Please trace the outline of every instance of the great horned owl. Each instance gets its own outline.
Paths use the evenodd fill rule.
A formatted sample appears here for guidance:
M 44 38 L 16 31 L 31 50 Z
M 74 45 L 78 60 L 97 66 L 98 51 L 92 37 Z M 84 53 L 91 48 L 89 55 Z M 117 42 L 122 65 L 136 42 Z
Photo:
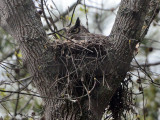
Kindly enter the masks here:
M 81 43 L 82 42 L 89 42 L 102 40 L 107 38 L 108 37 L 100 34 L 94 34 L 89 32 L 84 26 L 80 24 L 80 20 L 81 19 L 77 18 L 75 25 L 71 27 L 71 28 L 67 30 L 67 35 L 66 33 L 67 37 L 67 38 L 72 39 L 72 41 L 80 43 L 79 42 Z

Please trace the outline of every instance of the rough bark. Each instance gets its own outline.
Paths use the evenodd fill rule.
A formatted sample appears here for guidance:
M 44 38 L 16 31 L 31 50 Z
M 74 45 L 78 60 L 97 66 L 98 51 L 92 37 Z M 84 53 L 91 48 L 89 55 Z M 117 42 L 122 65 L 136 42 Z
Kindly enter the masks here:
M 43 30 L 39 15 L 37 13 L 32 0 L 0 0 L 0 25 L 10 34 L 16 39 L 19 45 L 23 55 L 23 59 L 24 63 L 27 67 L 32 77 L 33 75 L 33 81 L 40 95 L 43 96 L 43 99 L 45 107 L 45 116 L 46 120 L 62 119 L 65 120 L 100 120 L 104 111 L 111 99 L 114 93 L 117 89 L 125 77 L 127 72 L 129 69 L 131 61 L 133 57 L 133 53 L 135 46 L 139 41 L 139 39 L 142 28 L 150 1 L 151 0 L 122 0 L 120 6 L 112 31 L 110 35 L 106 40 L 111 42 L 111 46 L 106 45 L 102 46 L 106 48 L 108 52 L 106 59 L 105 57 L 106 62 L 102 63 L 101 65 L 106 74 L 105 79 L 108 85 L 106 87 L 102 83 L 104 78 L 99 79 L 100 84 L 96 88 L 91 95 L 90 102 L 88 102 L 88 98 L 82 99 L 76 99 L 76 102 L 72 102 L 74 101 L 68 97 L 63 97 L 62 99 L 63 88 L 57 84 L 53 87 L 50 86 L 57 80 L 57 74 L 61 73 L 64 68 L 65 70 L 64 64 L 60 63 L 53 59 L 55 50 L 49 42 L 46 35 L 45 31 Z M 90 110 L 87 109 L 90 107 Z

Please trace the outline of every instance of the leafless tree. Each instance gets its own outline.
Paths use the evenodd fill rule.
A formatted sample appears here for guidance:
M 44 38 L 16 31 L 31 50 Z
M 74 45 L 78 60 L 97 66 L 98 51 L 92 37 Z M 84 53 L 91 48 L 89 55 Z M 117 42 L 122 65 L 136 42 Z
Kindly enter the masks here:
M 121 0 L 121 1 L 114 25 L 109 36 L 104 39 L 102 39 L 88 43 L 77 44 L 68 38 L 67 42 L 58 43 L 54 42 L 50 42 L 41 22 L 39 14 L 32 0 L 0 0 L 0 26 L 10 34 L 17 42 L 22 53 L 24 66 L 26 66 L 33 80 L 33 82 L 40 95 L 43 100 L 45 108 L 45 120 L 53 120 L 57 119 L 62 120 L 100 120 L 115 93 L 121 84 L 130 68 L 130 64 L 134 56 L 134 52 L 136 49 L 136 45 L 144 38 L 153 19 L 158 13 L 159 5 L 158 7 L 159 1 L 153 0 Z

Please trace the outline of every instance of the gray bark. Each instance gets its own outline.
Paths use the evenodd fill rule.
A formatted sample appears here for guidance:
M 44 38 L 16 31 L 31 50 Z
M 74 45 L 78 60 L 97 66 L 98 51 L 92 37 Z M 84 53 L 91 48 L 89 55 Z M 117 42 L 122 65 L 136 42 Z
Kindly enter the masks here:
M 46 120 L 62 119 L 65 120 L 100 120 L 103 114 L 104 110 L 107 106 L 111 99 L 114 93 L 125 78 L 126 74 L 130 67 L 130 63 L 133 57 L 133 53 L 135 46 L 139 41 L 139 39 L 143 24 L 147 13 L 147 9 L 151 0 L 122 0 L 120 6 L 112 31 L 110 35 L 106 40 L 111 42 L 112 46 L 111 47 L 107 45 L 105 46 L 108 50 L 108 54 L 105 62 L 100 66 L 104 66 L 105 74 L 109 74 L 105 78 L 109 86 L 102 86 L 102 79 L 100 79 L 100 85 L 93 92 L 90 103 L 87 99 L 83 99 L 75 103 L 70 100 L 66 97 L 60 97 L 64 90 L 63 88 L 59 88 L 58 83 L 53 87 L 50 86 L 56 81 L 56 75 L 60 73 L 65 68 L 63 64 L 57 62 L 54 58 L 54 50 L 48 39 L 46 34 L 42 26 L 39 15 L 37 13 L 34 4 L 31 0 L 0 0 L 0 26 L 3 28 L 16 39 L 19 45 L 22 52 L 24 64 L 27 66 L 29 72 L 33 77 L 33 81 L 40 95 L 43 96 L 43 99 L 45 107 L 45 116 Z M 90 105 L 90 111 L 87 110 Z

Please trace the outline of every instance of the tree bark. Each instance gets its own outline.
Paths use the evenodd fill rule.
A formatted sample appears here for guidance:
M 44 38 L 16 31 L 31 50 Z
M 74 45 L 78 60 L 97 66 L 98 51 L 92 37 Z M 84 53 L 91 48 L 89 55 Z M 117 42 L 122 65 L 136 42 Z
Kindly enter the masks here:
M 55 49 L 53 49 L 52 45 L 49 41 L 41 23 L 39 15 L 36 10 L 36 9 L 32 0 L 0 0 L 0 26 L 3 28 L 16 39 L 19 45 L 22 52 L 24 64 L 27 66 L 29 72 L 33 77 L 33 81 L 36 87 L 44 102 L 45 108 L 45 116 L 46 120 L 53 120 L 57 119 L 62 120 L 100 120 L 103 114 L 105 109 L 109 103 L 112 97 L 122 81 L 123 81 L 130 67 L 130 63 L 133 58 L 133 52 L 137 43 L 141 41 L 139 40 L 143 24 L 147 13 L 147 9 L 151 0 L 122 0 L 120 6 L 112 31 L 110 35 L 105 41 L 110 41 L 111 45 L 112 46 L 104 45 L 108 51 L 107 56 L 104 60 L 108 61 L 101 64 L 102 69 L 105 71 L 105 79 L 107 82 L 106 86 L 103 85 L 103 74 L 99 79 L 98 87 L 95 88 L 92 93 L 89 101 L 88 97 L 81 99 L 70 99 L 70 97 L 65 97 L 62 95 L 65 90 L 57 82 L 52 88 L 51 85 L 57 81 L 57 75 L 63 71 L 63 69 L 66 69 L 63 64 L 54 59 L 55 55 Z M 67 81 L 67 78 L 63 79 Z M 74 89 L 71 89 L 73 93 Z

